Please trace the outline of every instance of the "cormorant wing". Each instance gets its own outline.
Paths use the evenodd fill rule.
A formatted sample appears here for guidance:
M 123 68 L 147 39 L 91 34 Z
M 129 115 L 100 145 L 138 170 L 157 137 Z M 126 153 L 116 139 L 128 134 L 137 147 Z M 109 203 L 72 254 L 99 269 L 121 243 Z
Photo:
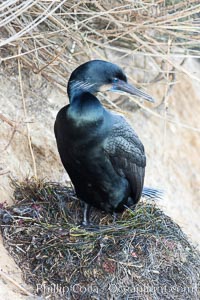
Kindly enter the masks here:
M 109 135 L 105 140 L 104 149 L 110 160 L 115 170 L 120 176 L 125 177 L 128 181 L 130 185 L 132 193 L 131 194 L 134 203 L 137 203 L 141 195 L 143 187 L 145 170 L 146 163 L 146 159 L 143 145 L 139 139 L 137 135 L 127 121 L 120 115 L 115 114 L 111 114 L 113 123 L 113 125 Z

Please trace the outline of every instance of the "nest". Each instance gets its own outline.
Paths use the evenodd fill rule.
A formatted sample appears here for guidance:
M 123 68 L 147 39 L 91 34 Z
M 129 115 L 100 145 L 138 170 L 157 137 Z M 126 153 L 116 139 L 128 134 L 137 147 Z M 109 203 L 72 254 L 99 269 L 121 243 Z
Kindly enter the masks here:
M 43 1 L 31 0 L 27 1 L 9 0 L 0 5 L 2 13 L 0 46 L 2 46 L 1 59 L 5 64 L 10 60 L 20 59 L 24 66 L 36 73 L 40 73 L 64 91 L 66 87 L 66 79 L 73 69 L 82 62 L 93 58 L 108 59 L 109 52 L 115 53 L 117 61 L 125 57 L 132 56 L 138 53 L 152 63 L 150 69 L 145 65 L 137 66 L 149 75 L 152 71 L 152 64 L 160 73 L 162 78 L 167 76 L 167 72 L 174 68 L 180 71 L 179 65 L 175 65 L 171 59 L 170 54 L 184 58 L 189 56 L 200 57 L 199 48 L 199 19 L 200 7 L 198 1 L 194 0 L 188 1 L 168 1 L 164 0 L 154 1 L 131 1 L 127 0 L 79 1 Z M 167 70 L 163 65 L 168 64 Z M 147 84 L 150 79 L 146 79 Z
M 37 181 L 32 179 L 24 182 L 12 182 L 15 189 L 14 195 L 15 201 L 13 206 L 7 207 L 5 203 L 0 210 L 1 228 L 5 246 L 22 270 L 26 282 L 33 285 L 35 294 L 45 296 L 49 299 L 160 299 L 198 299 L 199 269 L 199 254 L 190 244 L 181 229 L 151 201 L 141 201 L 134 211 L 127 209 L 123 214 L 119 215 L 115 223 L 112 216 L 95 209 L 92 210 L 92 227 L 83 229 L 79 224 L 82 217 L 82 203 L 76 198 L 73 188 L 69 186 L 63 186 L 53 182 Z

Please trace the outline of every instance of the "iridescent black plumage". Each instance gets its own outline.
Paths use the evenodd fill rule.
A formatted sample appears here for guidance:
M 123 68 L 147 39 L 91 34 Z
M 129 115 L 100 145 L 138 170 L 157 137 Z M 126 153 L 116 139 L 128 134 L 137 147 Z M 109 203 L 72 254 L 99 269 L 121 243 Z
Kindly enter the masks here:
M 78 197 L 86 203 L 109 212 L 120 212 L 124 210 L 124 205 L 128 206 L 136 204 L 139 200 L 142 194 L 145 171 L 146 159 L 143 145 L 134 131 L 126 120 L 120 115 L 111 112 L 104 108 L 94 94 L 101 90 L 120 91 L 127 92 L 134 95 L 141 96 L 147 100 L 154 101 L 151 97 L 127 83 L 127 78 L 121 69 L 116 65 L 104 61 L 94 60 L 86 63 L 78 67 L 72 74 L 69 80 L 68 87 L 68 92 L 70 104 L 62 108 L 58 113 L 55 124 L 55 133 L 58 149 L 62 162 L 74 185 Z

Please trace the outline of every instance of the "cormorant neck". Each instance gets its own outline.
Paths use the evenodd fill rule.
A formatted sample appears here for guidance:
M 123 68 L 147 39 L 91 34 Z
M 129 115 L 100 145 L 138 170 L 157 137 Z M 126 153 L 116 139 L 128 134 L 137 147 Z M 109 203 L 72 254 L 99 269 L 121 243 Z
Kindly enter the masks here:
M 104 109 L 101 103 L 100 102 L 94 95 L 87 91 L 83 91 L 79 90 L 74 92 L 70 95 L 70 105 L 68 111 L 68 117 L 73 120 L 74 124 L 76 124 L 76 126 L 85 126 L 93 124 L 101 120 L 102 120 L 103 116 Z

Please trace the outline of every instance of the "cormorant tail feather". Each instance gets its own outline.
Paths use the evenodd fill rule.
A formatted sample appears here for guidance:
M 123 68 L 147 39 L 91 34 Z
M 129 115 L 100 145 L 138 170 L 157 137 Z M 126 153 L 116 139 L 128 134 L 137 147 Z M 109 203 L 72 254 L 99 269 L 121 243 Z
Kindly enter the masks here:
M 164 194 L 163 190 L 154 188 L 147 187 L 143 187 L 142 194 L 143 197 L 153 199 L 161 199 L 163 198 L 163 194 Z

